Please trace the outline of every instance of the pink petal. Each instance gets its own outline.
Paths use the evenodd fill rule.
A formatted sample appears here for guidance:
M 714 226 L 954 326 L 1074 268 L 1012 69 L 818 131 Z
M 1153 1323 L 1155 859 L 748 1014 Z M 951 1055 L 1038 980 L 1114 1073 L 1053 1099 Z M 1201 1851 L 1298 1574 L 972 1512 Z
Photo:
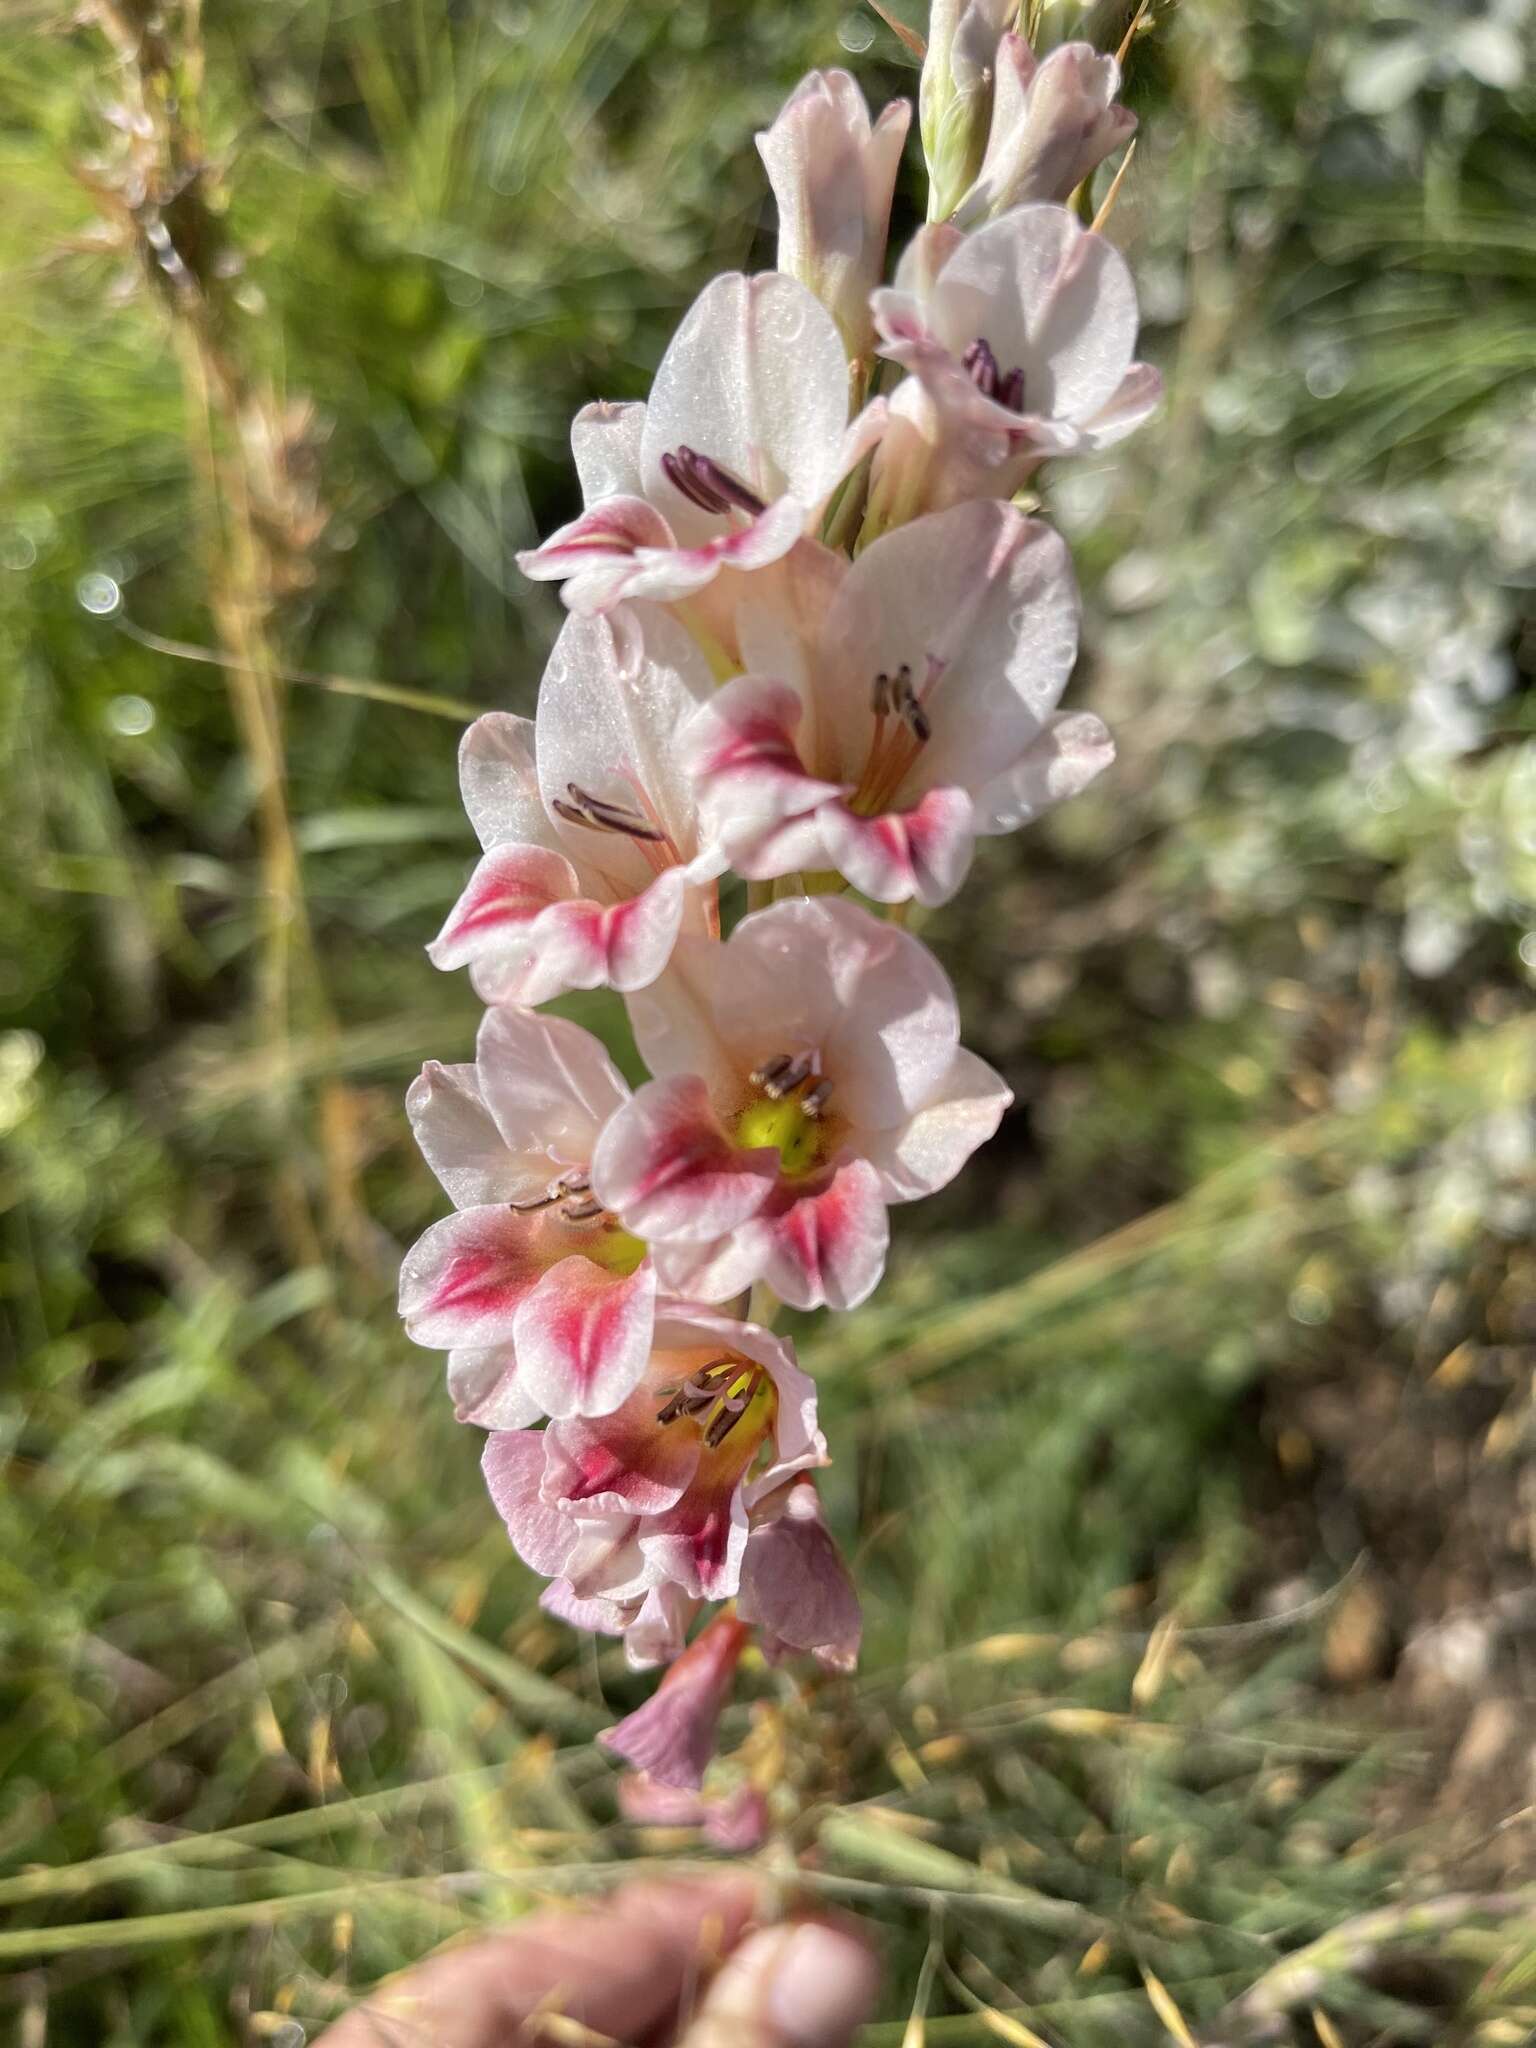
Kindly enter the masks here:
M 931 907 L 945 903 L 956 893 L 970 867 L 974 842 L 972 801 L 964 789 L 932 788 L 909 809 L 863 818 L 843 803 L 829 804 L 817 817 L 829 861 L 860 892 L 878 902 L 916 900 Z
M 518 568 L 532 580 L 561 580 L 610 557 L 632 557 L 638 549 L 671 548 L 673 537 L 664 517 L 642 497 L 617 495 L 603 498 L 562 527 L 537 548 L 517 553 Z
M 574 1628 L 599 1634 L 622 1635 L 628 1626 L 633 1610 L 631 1604 L 600 1596 L 585 1598 L 579 1597 L 566 1579 L 556 1579 L 540 1596 L 538 1606 Z
M 430 1348 L 487 1347 L 512 1340 L 514 1311 L 549 1263 L 540 1253 L 537 1219 L 496 1205 L 463 1210 L 428 1229 L 407 1255 L 400 1275 L 399 1312 L 412 1339 Z
M 534 921 L 489 935 L 474 957 L 471 978 L 477 993 L 488 1003 L 533 1006 L 574 990 L 611 986 L 625 991 L 647 986 L 666 967 L 681 924 L 688 884 L 685 870 L 669 867 L 639 894 L 607 907 L 589 898 L 551 904 Z
M 638 1383 L 650 1354 L 656 1287 L 655 1272 L 647 1263 L 626 1278 L 618 1278 L 579 1253 L 557 1262 L 522 1300 L 513 1319 L 521 1387 L 552 1417 L 608 1414 L 626 1399 Z
M 764 1651 L 773 1659 L 792 1651 L 810 1651 L 831 1668 L 848 1672 L 856 1663 L 862 1628 L 860 1603 L 836 1543 L 828 1530 L 814 1482 L 799 1478 L 780 1490 L 756 1512 L 743 1561 L 736 1608 L 741 1619 L 764 1629 Z
M 606 1748 L 665 1785 L 685 1790 L 698 1789 L 714 1752 L 719 1717 L 734 1680 L 736 1667 L 751 1632 L 733 1617 L 718 1616 L 670 1668 L 650 1701 L 598 1739 Z
M 664 1513 L 645 1520 L 640 1533 L 641 1548 L 654 1570 L 696 1598 L 713 1601 L 727 1599 L 735 1592 L 747 1534 L 746 1509 L 740 1485 L 730 1480 L 710 1486 L 695 1478 L 677 1504 Z
M 545 1499 L 579 1508 L 583 1517 L 627 1514 L 650 1517 L 666 1513 L 682 1498 L 693 1477 L 700 1457 L 698 1431 L 657 1423 L 658 1398 L 653 1388 L 641 1387 L 611 1414 L 552 1422 L 545 1433 L 546 1465 L 543 1483 Z
M 859 1159 L 839 1168 L 823 1192 L 794 1199 L 774 1224 L 763 1278 L 787 1305 L 803 1310 L 826 1306 L 840 1311 L 856 1307 L 873 1292 L 883 1272 L 890 1231 L 878 1173 L 866 1162 Z
M 539 1492 L 545 1465 L 545 1435 L 535 1430 L 516 1430 L 491 1433 L 482 1456 L 482 1469 L 491 1499 L 519 1556 L 533 1570 L 549 1577 L 561 1573 L 578 1541 L 578 1523 L 543 1501 Z
M 665 1581 L 650 1587 L 625 1631 L 625 1658 L 630 1668 L 638 1671 L 673 1662 L 682 1652 L 701 1603 L 678 1586 Z
M 546 848 L 529 844 L 500 845 L 484 855 L 437 938 L 426 949 L 436 967 L 451 969 L 466 964 L 511 939 L 522 937 L 543 911 L 578 894 L 577 876 L 569 861 Z
M 709 1305 L 730 1300 L 764 1276 L 772 1247 L 772 1225 L 762 1215 L 736 1228 L 729 1235 L 702 1243 L 658 1242 L 652 1254 L 660 1286 L 668 1296 Z
M 778 1153 L 765 1149 L 741 1150 L 734 1146 L 720 1125 L 703 1081 L 693 1074 L 646 1082 L 606 1125 L 593 1156 L 592 1181 L 595 1196 L 641 1238 L 709 1242 L 750 1219 L 768 1199 L 779 1177 Z
M 677 737 L 678 758 L 697 789 L 706 832 L 732 857 L 787 819 L 796 818 L 841 794 L 841 787 L 808 774 L 794 740 L 805 710 L 798 694 L 789 684 L 765 677 L 745 676 L 726 684 L 692 716 Z

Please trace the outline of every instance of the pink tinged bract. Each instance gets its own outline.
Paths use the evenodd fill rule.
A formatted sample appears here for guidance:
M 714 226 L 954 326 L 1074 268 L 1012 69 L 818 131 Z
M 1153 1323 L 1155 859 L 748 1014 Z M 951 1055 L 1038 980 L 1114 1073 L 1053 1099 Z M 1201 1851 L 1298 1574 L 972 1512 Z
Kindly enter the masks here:
M 469 966 L 476 990 L 487 1002 L 535 1005 L 576 988 L 642 988 L 663 970 L 680 930 L 708 928 L 720 862 L 700 846 L 693 792 L 672 761 L 671 736 L 714 687 L 708 664 L 683 627 L 649 606 L 630 616 L 627 637 L 601 619 L 571 618 L 555 646 L 541 685 L 536 726 L 508 714 L 488 714 L 471 725 L 461 746 L 460 770 L 465 806 L 486 851 L 428 953 L 439 967 Z
M 876 901 L 946 902 L 965 878 L 976 835 L 1013 829 L 1082 787 L 1113 758 L 1107 731 L 1095 717 L 1054 711 L 1075 661 L 1079 606 L 1066 546 L 1054 531 L 993 500 L 977 500 L 920 519 L 874 542 L 850 569 L 805 645 L 763 643 L 794 672 L 790 680 L 753 674 L 727 684 L 693 714 L 679 739 L 679 758 L 696 785 L 702 829 L 742 873 L 759 880 L 809 865 L 834 869 Z
M 888 103 L 874 124 L 857 82 L 845 70 L 814 71 L 799 83 L 770 128 L 755 138 L 779 209 L 777 270 L 804 282 L 830 311 L 840 330 L 850 358 L 865 356 L 874 337 L 867 302 L 883 273 L 893 188 L 911 115 L 907 101 Z
M 811 1652 L 828 1668 L 847 1672 L 856 1665 L 862 1630 L 861 1606 L 844 1562 L 826 1523 L 814 1481 L 801 1477 L 778 1489 L 755 1513 L 743 1564 L 736 1610 L 741 1619 L 762 1629 L 763 1647 L 772 1661 L 796 1652 Z
M 836 483 L 867 449 L 870 423 L 847 425 L 847 367 L 838 327 L 814 294 L 796 279 L 773 272 L 749 278 L 734 272 L 714 279 L 689 310 L 658 368 L 649 401 L 639 419 L 627 408 L 586 409 L 572 430 L 588 500 L 579 518 L 517 561 L 535 579 L 563 581 L 565 601 L 573 610 L 597 613 L 636 599 L 667 603 L 690 599 L 726 569 L 758 571 L 780 560 L 805 533 Z
M 752 1632 L 736 1618 L 723 1615 L 716 1618 L 670 1668 L 653 1696 L 638 1710 L 598 1737 L 603 1746 L 664 1786 L 696 1791 L 714 1754 L 719 1718 L 734 1682 L 736 1667 Z
M 664 1287 L 720 1301 L 762 1277 L 793 1307 L 853 1306 L 877 1284 L 887 1248 L 886 1206 L 940 1187 L 995 1127 L 1011 1097 L 992 1070 L 960 1052 L 954 991 L 922 943 L 848 902 L 822 897 L 778 903 L 743 920 L 724 946 L 683 944 L 667 980 L 630 1003 L 637 1040 L 654 1078 L 606 1126 L 592 1161 L 595 1196 L 649 1240 Z

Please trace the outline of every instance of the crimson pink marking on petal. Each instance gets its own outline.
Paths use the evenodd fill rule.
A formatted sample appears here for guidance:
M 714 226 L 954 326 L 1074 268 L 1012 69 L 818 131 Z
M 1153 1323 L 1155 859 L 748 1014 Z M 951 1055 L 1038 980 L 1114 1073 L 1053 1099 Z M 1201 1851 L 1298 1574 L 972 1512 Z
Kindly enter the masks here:
M 588 1443 L 578 1454 L 576 1461 L 581 1477 L 567 1489 L 564 1497 L 571 1501 L 585 1500 L 616 1489 L 616 1483 L 627 1477 L 627 1469 L 622 1459 L 602 1443 Z
M 558 861 L 557 875 L 565 865 L 559 856 L 550 856 L 539 850 L 513 847 L 504 851 L 513 858 L 487 856 L 461 898 L 457 913 L 442 936 L 456 940 L 492 928 L 529 922 L 558 898 L 549 866 Z M 535 880 L 529 869 L 545 871 Z
M 480 1252 L 460 1252 L 450 1259 L 430 1300 L 430 1308 L 435 1314 L 451 1308 L 472 1315 L 483 1315 L 512 1305 L 526 1288 L 528 1274 L 511 1266 L 504 1257 Z

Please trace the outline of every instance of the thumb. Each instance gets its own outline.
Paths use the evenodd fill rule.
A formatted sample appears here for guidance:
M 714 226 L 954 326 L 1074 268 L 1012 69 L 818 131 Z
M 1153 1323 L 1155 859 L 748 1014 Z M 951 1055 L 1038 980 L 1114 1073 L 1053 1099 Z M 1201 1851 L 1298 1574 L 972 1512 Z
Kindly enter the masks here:
M 783 1924 L 753 1933 L 733 1952 L 708 1989 L 692 2021 L 680 2038 L 679 2048 L 845 2048 L 874 2005 L 879 1979 L 878 1963 L 865 1938 L 845 1926 L 809 1921 Z

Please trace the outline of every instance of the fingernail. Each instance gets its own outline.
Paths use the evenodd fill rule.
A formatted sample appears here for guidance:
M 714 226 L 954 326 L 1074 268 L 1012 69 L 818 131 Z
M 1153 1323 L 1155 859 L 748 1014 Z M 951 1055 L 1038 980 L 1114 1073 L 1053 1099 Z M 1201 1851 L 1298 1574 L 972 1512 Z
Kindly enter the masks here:
M 842 2048 L 872 2009 L 877 1985 L 877 1964 L 864 1942 L 836 1928 L 810 1922 L 794 1928 L 784 1946 L 768 1991 L 767 2016 L 775 2041 L 782 2040 L 783 2048 Z

